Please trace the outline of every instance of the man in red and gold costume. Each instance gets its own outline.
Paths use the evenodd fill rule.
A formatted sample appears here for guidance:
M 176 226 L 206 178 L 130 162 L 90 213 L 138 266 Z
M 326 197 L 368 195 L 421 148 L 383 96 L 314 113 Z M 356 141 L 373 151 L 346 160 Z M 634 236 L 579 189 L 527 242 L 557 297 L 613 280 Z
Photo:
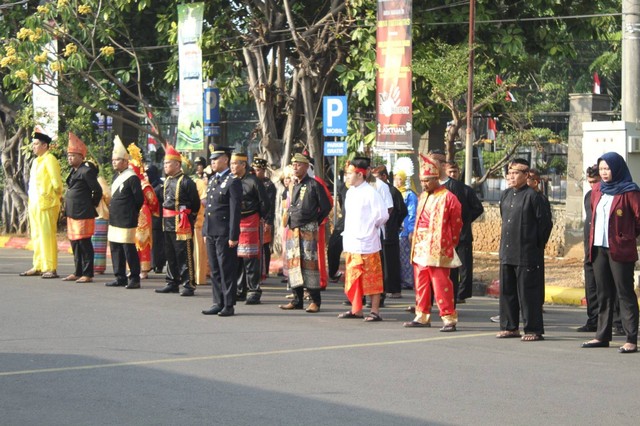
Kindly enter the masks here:
M 450 269 L 459 267 L 461 263 L 455 251 L 463 224 L 461 205 L 456 196 L 444 187 L 439 180 L 440 173 L 438 165 L 429 157 L 422 157 L 420 180 L 423 191 L 420 197 L 416 213 L 416 222 L 413 235 L 411 257 L 414 268 L 416 299 L 415 320 L 402 324 L 406 327 L 430 327 L 431 293 L 432 287 L 444 326 L 439 331 L 446 332 L 455 332 L 458 316 L 455 307 L 456 296 L 450 276 Z

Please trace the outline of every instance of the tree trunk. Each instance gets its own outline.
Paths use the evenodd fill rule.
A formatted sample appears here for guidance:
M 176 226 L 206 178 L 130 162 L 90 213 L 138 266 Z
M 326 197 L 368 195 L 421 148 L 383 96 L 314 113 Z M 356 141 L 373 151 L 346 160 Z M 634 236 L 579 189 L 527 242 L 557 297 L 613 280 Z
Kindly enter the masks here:
M 20 149 L 20 142 L 26 133 L 24 128 L 19 128 L 15 135 L 7 140 L 7 129 L 4 123 L 0 122 L 0 146 L 2 150 L 1 154 L 4 177 L 4 190 L 2 196 L 2 231 L 6 234 L 25 234 L 28 229 L 28 197 L 26 191 L 26 182 L 28 182 L 28 168 L 25 163 L 25 159 Z

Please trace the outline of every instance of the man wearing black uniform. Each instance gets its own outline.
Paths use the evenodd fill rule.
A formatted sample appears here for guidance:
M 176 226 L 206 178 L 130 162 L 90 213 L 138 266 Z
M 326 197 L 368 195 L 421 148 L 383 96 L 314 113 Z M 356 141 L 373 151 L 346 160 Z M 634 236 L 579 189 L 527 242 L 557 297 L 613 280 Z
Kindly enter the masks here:
M 266 176 L 267 160 L 257 157 L 253 159 L 252 166 L 259 181 L 263 183 L 266 193 L 269 208 L 263 220 L 263 245 L 261 267 L 262 279 L 268 277 L 271 257 L 271 246 L 274 234 L 275 207 L 276 205 L 277 189 L 271 179 Z
M 536 341 L 543 340 L 544 329 L 543 322 L 541 281 L 539 277 L 540 271 L 540 260 L 551 232 L 552 223 L 541 198 L 527 183 L 529 164 L 527 160 L 516 159 L 509 165 L 507 181 L 510 187 L 501 194 L 500 209 L 502 221 L 500 248 L 500 327 L 502 331 L 496 336 L 500 338 L 520 337 L 519 326 L 519 316 L 522 311 L 525 335 L 521 337 L 523 341 Z
M 247 162 L 248 158 L 245 153 L 233 153 L 231 157 L 230 168 L 232 174 L 241 181 L 242 189 L 240 232 L 239 243 L 237 249 L 238 262 L 237 267 L 237 301 L 246 300 L 246 305 L 259 304 L 262 292 L 260 287 L 261 275 L 261 270 L 260 266 L 262 247 L 260 236 L 261 219 L 265 218 L 269 208 L 266 192 L 264 186 L 255 175 L 247 172 Z
M 140 179 L 128 166 L 129 154 L 117 135 L 114 141 L 114 147 L 112 155 L 112 163 L 115 173 L 111 188 L 112 196 L 109 208 L 109 217 L 108 238 L 111 254 L 115 280 L 104 284 L 109 287 L 125 286 L 129 289 L 140 288 L 140 263 L 135 244 L 135 235 L 138 223 L 139 212 L 144 202 L 144 196 L 142 191 Z M 130 270 L 130 276 L 127 284 L 126 266 L 127 262 Z
M 156 293 L 178 293 L 182 296 L 193 296 L 196 288 L 195 271 L 193 253 L 194 248 L 193 241 L 194 223 L 201 205 L 196 185 L 182 170 L 182 159 L 180 153 L 174 149 L 171 145 L 167 145 L 165 152 L 164 167 L 166 178 L 164 185 L 163 204 L 163 223 L 165 255 L 167 261 L 166 284 L 164 288 L 156 289 Z M 183 290 L 179 291 L 182 284 Z
M 204 315 L 233 316 L 236 294 L 237 247 L 239 239 L 242 193 L 242 185 L 239 179 L 232 175 L 229 168 L 230 150 L 219 147 L 213 150 L 210 157 L 213 174 L 210 178 L 207 190 L 205 217 L 203 228 L 203 236 L 205 237 L 212 279 L 213 304 L 209 309 L 201 311 Z
M 162 273 L 166 262 L 164 251 L 164 234 L 162 228 L 162 212 L 161 209 L 158 216 L 152 215 L 152 240 L 154 243 L 152 246 L 152 267 L 155 273 Z M 149 165 L 146 169 L 147 177 L 154 190 L 156 196 L 160 205 L 163 205 L 164 200 L 163 196 L 164 188 L 164 184 L 160 178 L 160 174 L 158 168 L 154 165 Z

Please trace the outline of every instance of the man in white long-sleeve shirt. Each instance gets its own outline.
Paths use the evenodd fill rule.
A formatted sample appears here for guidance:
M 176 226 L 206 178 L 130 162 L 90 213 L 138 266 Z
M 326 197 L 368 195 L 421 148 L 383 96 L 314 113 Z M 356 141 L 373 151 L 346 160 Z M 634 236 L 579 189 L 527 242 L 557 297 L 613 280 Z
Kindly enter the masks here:
M 349 185 L 345 203 L 346 216 L 343 235 L 343 246 L 346 257 L 346 267 L 345 292 L 351 303 L 352 307 L 350 311 L 340 314 L 338 318 L 363 318 L 362 296 L 370 296 L 372 304 L 370 313 L 364 321 L 382 321 L 379 313 L 380 295 L 383 291 L 383 276 L 380 255 L 381 246 L 380 231 L 388 219 L 389 213 L 379 193 L 366 180 L 371 161 L 364 157 L 355 157 L 347 167 L 346 180 Z

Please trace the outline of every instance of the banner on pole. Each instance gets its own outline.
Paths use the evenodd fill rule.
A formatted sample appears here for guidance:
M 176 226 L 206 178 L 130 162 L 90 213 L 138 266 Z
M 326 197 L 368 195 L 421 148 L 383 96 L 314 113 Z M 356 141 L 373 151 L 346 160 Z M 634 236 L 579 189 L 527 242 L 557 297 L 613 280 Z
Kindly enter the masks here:
M 48 65 L 43 80 L 34 79 L 33 84 L 32 93 L 34 113 L 34 122 L 42 127 L 43 131 L 53 139 L 57 139 L 58 133 L 58 113 L 59 109 L 58 98 L 58 89 L 57 72 L 52 71 Z M 46 48 L 49 58 L 48 64 L 56 61 L 57 47 L 57 40 L 53 40 L 47 44 Z
M 412 0 L 378 0 L 377 17 L 377 38 L 376 59 L 378 66 L 376 82 L 377 127 L 376 134 L 376 148 L 386 150 L 411 150 L 413 146 L 412 141 L 412 76 L 411 65 L 412 49 L 411 32 Z
M 180 101 L 179 108 L 176 148 L 180 151 L 195 151 L 204 150 L 203 112 L 202 52 L 199 43 L 202 32 L 204 2 L 178 5 L 178 35 L 179 57 L 179 97 Z

